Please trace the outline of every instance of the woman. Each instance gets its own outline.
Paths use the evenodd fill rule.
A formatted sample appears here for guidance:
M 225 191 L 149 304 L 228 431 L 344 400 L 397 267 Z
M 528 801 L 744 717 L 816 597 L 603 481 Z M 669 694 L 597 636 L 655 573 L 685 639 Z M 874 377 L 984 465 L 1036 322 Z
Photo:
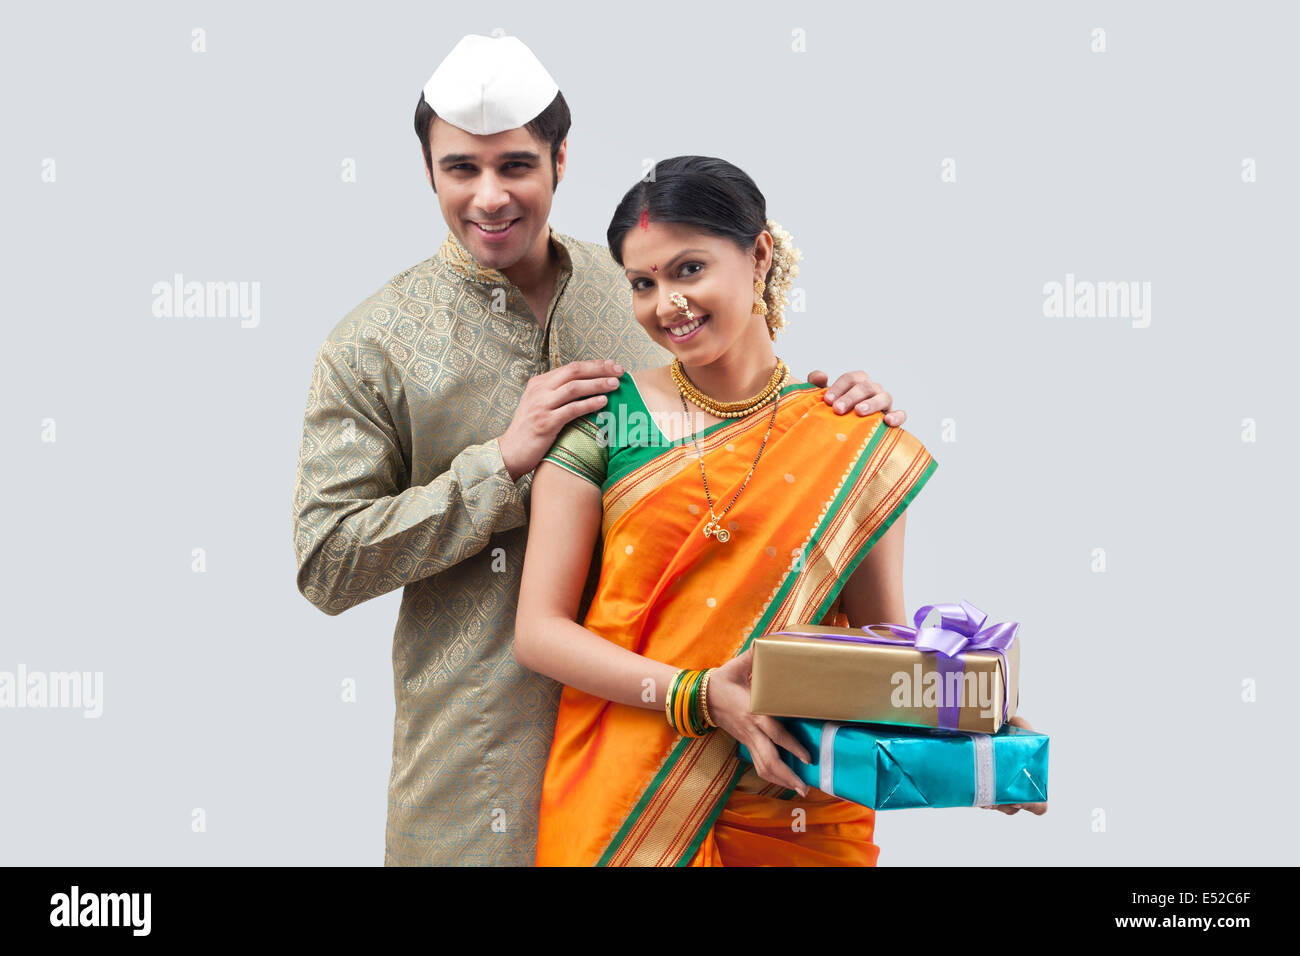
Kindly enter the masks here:
M 750 641 L 759 634 L 806 622 L 865 624 L 906 620 L 901 584 L 905 507 L 938 467 L 919 440 L 873 415 L 845 419 L 824 404 L 824 389 L 790 380 L 772 347 L 798 256 L 783 229 L 767 220 L 764 197 L 746 173 L 718 158 L 680 157 L 657 164 L 653 181 L 638 183 L 620 202 L 607 233 L 609 249 L 628 274 L 637 321 L 678 359 L 672 366 L 624 375 L 604 410 L 571 421 L 533 475 L 529 537 L 517 614 L 515 654 L 519 663 L 565 683 L 543 786 L 536 862 L 540 865 L 873 865 L 874 811 L 807 787 L 778 757 L 779 746 L 808 763 L 811 757 L 774 718 L 749 714 Z M 597 538 L 603 540 L 600 580 L 583 624 L 576 621 Z M 748 745 L 755 766 L 740 763 L 737 740 Z

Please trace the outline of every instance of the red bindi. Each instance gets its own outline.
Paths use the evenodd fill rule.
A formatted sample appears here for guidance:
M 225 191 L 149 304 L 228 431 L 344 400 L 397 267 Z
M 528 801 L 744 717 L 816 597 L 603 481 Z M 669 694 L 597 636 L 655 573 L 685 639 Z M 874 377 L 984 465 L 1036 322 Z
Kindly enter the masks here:
M 657 265 L 652 265 L 652 270 L 651 268 L 652 273 L 657 272 Z

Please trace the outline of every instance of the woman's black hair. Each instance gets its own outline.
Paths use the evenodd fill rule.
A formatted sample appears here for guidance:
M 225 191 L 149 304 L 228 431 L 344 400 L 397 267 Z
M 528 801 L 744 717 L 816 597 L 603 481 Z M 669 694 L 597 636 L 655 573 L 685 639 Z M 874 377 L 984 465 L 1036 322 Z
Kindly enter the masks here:
M 651 172 L 628 191 L 618 205 L 607 230 L 607 245 L 615 261 L 623 266 L 622 245 L 627 232 L 641 222 L 643 212 L 652 221 L 693 226 L 733 242 L 744 251 L 752 249 L 754 240 L 766 227 L 766 200 L 754 181 L 741 169 L 722 159 L 702 156 L 680 156 L 657 162 Z

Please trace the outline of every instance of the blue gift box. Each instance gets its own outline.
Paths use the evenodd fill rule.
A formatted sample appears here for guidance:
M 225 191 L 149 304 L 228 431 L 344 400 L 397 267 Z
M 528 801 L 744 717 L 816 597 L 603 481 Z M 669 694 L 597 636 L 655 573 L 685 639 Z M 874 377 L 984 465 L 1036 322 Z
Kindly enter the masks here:
M 814 762 L 807 765 L 779 746 L 778 754 L 804 782 L 825 792 L 878 810 L 923 807 L 948 807 L 1047 802 L 1049 736 L 1008 724 L 993 734 L 782 717 L 781 722 L 808 751 Z M 741 744 L 740 759 L 753 763 L 748 750 Z

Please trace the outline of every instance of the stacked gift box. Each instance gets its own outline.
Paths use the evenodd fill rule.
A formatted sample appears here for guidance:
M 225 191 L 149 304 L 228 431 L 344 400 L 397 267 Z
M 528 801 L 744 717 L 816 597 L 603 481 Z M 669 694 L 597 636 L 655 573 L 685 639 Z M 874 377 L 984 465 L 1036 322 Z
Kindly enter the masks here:
M 914 626 L 874 625 L 864 628 L 800 625 L 767 633 L 754 640 L 750 712 L 778 717 L 814 759 L 809 765 L 778 746 L 781 757 L 803 781 L 833 795 L 877 809 L 970 806 L 1046 802 L 1048 736 L 1009 724 L 1018 703 L 1019 647 L 1016 623 L 987 623 L 986 615 L 969 603 L 923 606 L 914 617 Z M 932 611 L 939 611 L 940 625 L 922 626 Z M 742 744 L 741 759 L 752 760 Z

